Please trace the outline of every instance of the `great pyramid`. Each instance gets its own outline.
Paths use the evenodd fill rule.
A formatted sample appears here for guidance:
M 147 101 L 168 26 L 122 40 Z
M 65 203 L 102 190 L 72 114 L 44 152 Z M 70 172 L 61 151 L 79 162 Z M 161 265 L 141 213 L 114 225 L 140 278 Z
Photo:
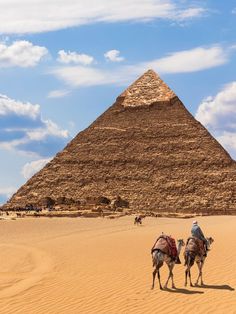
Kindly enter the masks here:
M 163 212 L 176 212 L 218 214 L 236 214 L 236 163 L 224 149 L 194 117 L 190 114 L 176 95 L 159 77 L 154 71 L 150 70 L 144 74 L 119 96 L 114 104 L 86 129 L 80 133 L 40 171 L 35 175 L 13 195 L 4 208 L 12 208 L 29 204 L 40 204 L 41 199 L 48 196 L 54 199 L 65 197 L 75 202 L 101 196 L 113 199 L 118 195 L 129 202 L 131 208 Z

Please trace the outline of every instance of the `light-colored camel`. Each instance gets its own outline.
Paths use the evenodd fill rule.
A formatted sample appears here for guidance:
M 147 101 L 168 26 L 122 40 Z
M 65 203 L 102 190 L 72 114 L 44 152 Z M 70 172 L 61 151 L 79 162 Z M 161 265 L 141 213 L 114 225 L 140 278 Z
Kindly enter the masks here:
M 160 268 L 163 266 L 164 262 L 166 263 L 169 269 L 169 275 L 166 282 L 164 286 L 166 289 L 168 284 L 170 277 L 172 281 L 172 288 L 175 288 L 173 277 L 173 269 L 176 262 L 168 255 L 164 253 L 160 250 L 156 250 L 152 252 L 152 257 L 154 270 L 153 273 L 153 278 L 152 289 L 154 289 L 154 286 L 156 274 L 158 275 L 158 277 L 160 289 L 163 289 L 161 284 L 160 277 Z M 178 258 L 181 250 L 181 249 L 185 244 L 183 240 L 184 239 L 180 239 L 178 240 L 177 241 L 177 254 Z
M 184 251 L 185 264 L 186 268 L 185 273 L 185 286 L 187 286 L 187 279 L 189 275 L 189 278 L 190 286 L 193 286 L 191 279 L 191 274 L 190 270 L 191 268 L 194 264 L 194 262 L 196 262 L 199 270 L 199 272 L 195 285 L 198 285 L 199 279 L 201 285 L 204 285 L 202 277 L 202 271 L 206 257 L 206 255 L 202 255 L 201 252 L 201 250 L 196 246 L 197 248 L 193 251 L 189 251 L 188 248 L 188 244 L 187 242 L 185 253 Z M 214 241 L 215 240 L 211 237 L 207 238 L 206 237 L 207 242 L 207 246 L 209 249 L 211 245 Z M 194 241 L 194 239 L 192 238 L 190 239 Z

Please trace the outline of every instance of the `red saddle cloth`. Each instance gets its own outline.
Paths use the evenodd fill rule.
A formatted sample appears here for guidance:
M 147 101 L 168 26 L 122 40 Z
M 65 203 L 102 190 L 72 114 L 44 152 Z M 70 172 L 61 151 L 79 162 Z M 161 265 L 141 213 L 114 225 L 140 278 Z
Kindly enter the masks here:
M 177 258 L 177 249 L 175 239 L 169 236 L 165 235 L 161 235 L 156 241 L 152 249 L 152 251 L 157 250 L 159 250 L 168 255 L 175 258 L 176 256 Z

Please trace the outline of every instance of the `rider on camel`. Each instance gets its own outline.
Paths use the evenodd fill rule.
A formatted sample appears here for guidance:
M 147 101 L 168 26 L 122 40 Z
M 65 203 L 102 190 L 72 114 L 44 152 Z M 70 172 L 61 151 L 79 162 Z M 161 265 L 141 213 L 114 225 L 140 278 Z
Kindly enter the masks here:
M 206 251 L 210 250 L 208 248 L 208 243 L 200 227 L 199 226 L 197 221 L 195 220 L 194 219 L 193 224 L 191 231 L 192 236 L 197 238 L 202 241 L 203 241 L 205 249 L 205 251 Z

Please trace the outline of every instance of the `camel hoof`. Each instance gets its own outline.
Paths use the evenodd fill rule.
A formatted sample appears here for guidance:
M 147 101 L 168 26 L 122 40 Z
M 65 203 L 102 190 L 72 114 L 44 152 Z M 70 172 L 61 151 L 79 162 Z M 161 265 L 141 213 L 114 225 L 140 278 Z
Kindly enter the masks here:
M 164 287 L 160 286 L 160 290 L 163 290 L 163 288 Z
M 195 286 L 191 283 L 190 286 L 193 287 Z
M 184 286 L 187 287 L 187 283 L 185 283 Z
M 176 289 L 176 286 L 174 285 L 172 285 L 172 289 Z

